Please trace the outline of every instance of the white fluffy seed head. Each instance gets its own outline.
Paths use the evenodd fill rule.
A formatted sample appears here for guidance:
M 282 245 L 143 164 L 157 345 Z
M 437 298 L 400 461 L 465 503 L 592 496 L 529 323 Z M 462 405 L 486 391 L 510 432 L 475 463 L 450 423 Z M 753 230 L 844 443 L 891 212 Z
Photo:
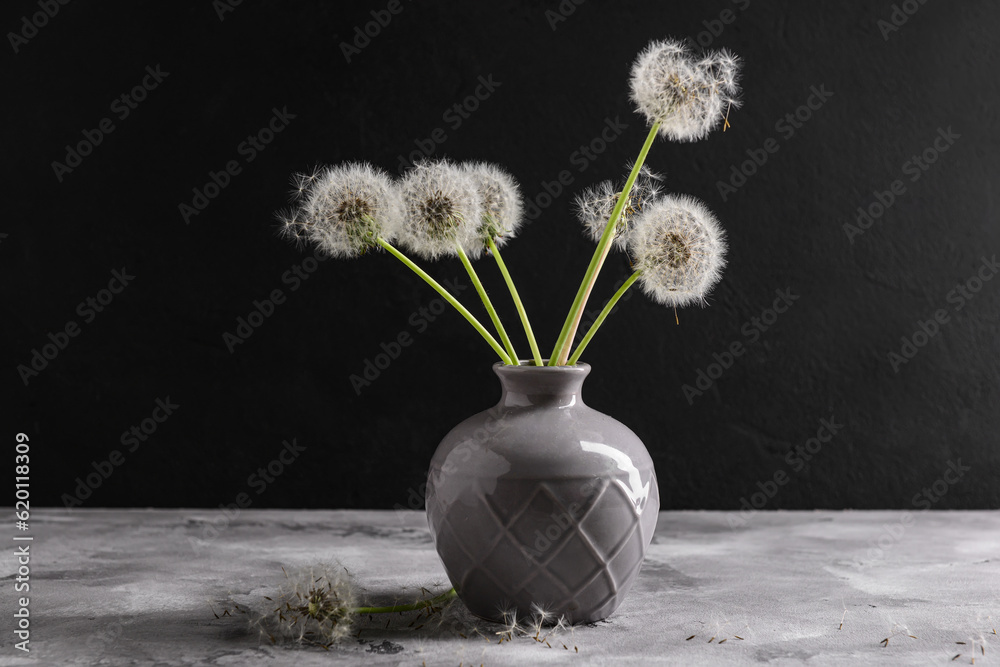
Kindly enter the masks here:
M 354 609 L 358 602 L 358 594 L 351 577 L 341 565 L 318 564 L 305 568 L 285 571 L 286 578 L 279 588 L 265 598 L 260 596 L 238 610 L 248 614 L 252 627 L 258 628 L 263 636 L 275 643 L 287 643 L 292 642 L 329 647 L 350 637 L 356 620 Z
M 481 223 L 474 238 L 465 250 L 470 257 L 477 258 L 487 245 L 487 239 L 492 238 L 497 246 L 503 246 L 506 242 L 515 237 L 523 221 L 523 200 L 518 185 L 512 176 L 498 166 L 484 162 L 482 163 L 467 163 L 462 166 L 473 182 L 480 201 L 481 211 Z
M 417 163 L 403 178 L 400 188 L 403 216 L 399 239 L 402 245 L 415 254 L 429 260 L 435 260 L 442 256 L 457 255 L 457 244 L 464 249 L 473 247 L 481 222 L 481 205 L 475 182 L 466 170 L 445 160 L 425 161 Z
M 616 187 L 609 179 L 588 188 L 574 198 L 574 207 L 578 218 L 583 225 L 585 233 L 596 243 L 600 240 L 610 219 L 624 186 L 624 182 Z M 660 184 L 662 177 L 643 165 L 616 224 L 614 240 L 615 247 L 625 250 L 636 219 L 644 209 L 653 203 L 660 192 Z
M 629 246 L 635 269 L 641 272 L 639 281 L 647 295 L 666 306 L 682 306 L 694 303 L 704 303 L 706 297 L 720 278 L 725 263 L 726 243 L 724 233 L 717 220 L 702 202 L 689 196 L 668 195 L 646 209 L 637 221 Z
M 299 204 L 296 209 L 278 214 L 283 226 L 283 234 L 301 243 L 312 243 L 322 252 L 330 256 L 342 258 L 356 257 L 378 247 L 377 238 L 392 240 L 400 223 L 401 212 L 398 190 L 389 175 L 367 163 L 347 163 L 304 174 L 296 174 L 293 178 L 293 197 Z
M 660 122 L 660 133 L 669 139 L 680 142 L 700 140 L 706 136 L 726 118 L 731 107 L 739 107 L 739 59 L 727 50 L 707 53 L 697 59 L 683 42 L 668 39 L 653 42 L 638 55 L 631 72 L 631 98 L 651 125 Z

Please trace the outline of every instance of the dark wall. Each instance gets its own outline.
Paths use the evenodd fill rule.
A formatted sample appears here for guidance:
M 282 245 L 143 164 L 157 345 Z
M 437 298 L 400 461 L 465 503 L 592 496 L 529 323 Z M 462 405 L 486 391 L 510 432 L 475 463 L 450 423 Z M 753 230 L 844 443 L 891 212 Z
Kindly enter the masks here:
M 646 137 L 645 123 L 628 102 L 629 64 L 649 40 L 672 36 L 730 48 L 744 59 L 745 108 L 731 113 L 731 129 L 694 144 L 655 143 L 648 164 L 667 175 L 667 190 L 702 197 L 729 232 L 729 266 L 708 307 L 671 312 L 636 291 L 588 349 L 587 402 L 631 426 L 647 444 L 656 464 L 666 508 L 737 509 L 761 487 L 775 491 L 766 508 L 1000 508 L 1000 419 L 997 251 L 999 5 L 991 0 L 956 3 L 702 1 L 698 2 L 400 2 L 401 11 L 347 56 L 344 48 L 388 3 L 245 2 L 228 11 L 216 3 L 69 3 L 34 33 L 22 19 L 42 10 L 33 2 L 6 3 L 1 24 L 8 33 L 5 56 L 4 191 L 10 206 L 1 226 L 4 439 L 22 431 L 31 438 L 33 499 L 37 504 L 101 506 L 218 506 L 246 494 L 255 507 L 393 507 L 414 501 L 436 443 L 455 424 L 498 398 L 492 353 L 459 316 L 447 311 L 420 332 L 419 309 L 433 306 L 434 294 L 387 254 L 319 263 L 304 281 L 293 272 L 309 255 L 276 237 L 274 212 L 287 204 L 288 175 L 318 164 L 364 159 L 393 172 L 413 152 L 502 163 L 518 178 L 529 201 L 547 205 L 505 252 L 545 349 L 551 346 L 593 249 L 571 214 L 572 193 L 604 178 L 620 178 Z M 359 394 L 350 380 L 403 331 L 415 340 Z M 277 289 L 284 300 L 243 342 L 223 338 Z M 619 253 L 607 264 L 593 306 L 598 308 L 629 268 Z M 480 270 L 514 332 L 518 323 L 495 270 L 485 261 Z M 292 440 L 304 450 L 271 481 L 257 476 Z M 593 161 L 576 153 L 617 120 L 624 127 Z M 65 344 L 37 375 L 21 376 L 51 335 Z M 231 161 L 235 175 L 207 201 L 194 197 Z M 456 260 L 428 266 L 436 277 L 468 283 Z M 101 141 L 75 166 L 66 149 L 86 139 L 85 131 Z M 155 414 L 164 419 L 144 441 L 122 435 Z M 260 150 L 245 142 L 273 122 L 284 127 Z M 119 99 L 145 80 L 150 89 L 132 109 Z M 573 182 L 549 201 L 543 196 L 565 169 Z M 465 119 L 447 111 L 478 93 L 482 97 Z M 132 276 L 118 295 L 105 291 L 116 270 Z M 768 312 L 782 291 L 794 297 L 785 313 Z M 737 341 L 745 352 L 730 361 L 725 352 Z M 86 299 L 112 297 L 99 313 Z M 205 208 L 185 216 L 180 204 Z M 156 412 L 157 400 L 179 407 Z

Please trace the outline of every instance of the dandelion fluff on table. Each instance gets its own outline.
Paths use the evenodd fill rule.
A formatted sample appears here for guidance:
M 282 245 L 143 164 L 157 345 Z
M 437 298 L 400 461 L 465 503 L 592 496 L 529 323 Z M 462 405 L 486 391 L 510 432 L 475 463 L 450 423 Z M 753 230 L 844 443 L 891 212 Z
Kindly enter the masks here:
M 616 188 L 609 179 L 586 189 L 574 198 L 574 207 L 577 217 L 583 225 L 585 233 L 596 243 L 601 239 L 625 183 Z M 660 194 L 662 177 L 643 165 L 638 174 L 628 199 L 622 210 L 616 225 L 614 240 L 615 246 L 622 250 L 626 248 L 635 220 L 656 198 Z
M 487 247 L 487 242 L 491 237 L 499 248 L 515 236 L 523 222 L 523 200 L 518 184 L 512 176 L 498 166 L 488 163 L 480 163 L 465 163 L 462 167 L 471 178 L 479 198 L 481 210 L 481 223 L 475 235 L 464 249 L 470 257 L 475 258 Z
M 646 209 L 637 221 L 629 246 L 634 268 L 640 272 L 639 282 L 647 295 L 662 304 L 675 307 L 704 302 L 705 297 L 720 278 L 725 262 L 726 244 L 724 232 L 715 217 L 701 201 L 688 196 L 667 195 Z
M 239 611 L 248 615 L 252 627 L 273 643 L 297 642 L 328 647 L 351 636 L 356 618 L 353 610 L 358 602 L 358 594 L 354 582 L 343 566 L 334 564 L 317 564 L 312 566 L 286 571 L 283 583 L 268 595 L 241 595 Z
M 739 59 L 727 50 L 710 52 L 699 58 L 690 52 L 684 43 L 670 39 L 652 42 L 637 58 L 631 72 L 631 99 L 636 103 L 638 111 L 647 117 L 649 124 L 661 123 L 659 133 L 672 140 L 682 142 L 702 139 L 722 121 L 731 106 L 739 107 Z
M 381 237 L 390 240 L 395 237 L 401 215 L 399 195 L 395 184 L 388 174 L 366 163 L 348 163 L 315 171 L 309 174 L 296 174 L 293 178 L 294 192 L 299 205 L 295 210 L 279 215 L 284 224 L 283 233 L 301 243 L 311 243 L 327 255 L 340 258 L 357 257 L 378 246 L 377 239 Z
M 418 163 L 406 173 L 400 185 L 400 192 L 403 209 L 402 223 L 399 230 L 399 240 L 403 246 L 424 259 L 435 260 L 442 256 L 457 255 L 456 245 L 466 248 L 471 246 L 481 224 L 481 206 L 475 183 L 467 171 L 446 160 L 425 161 Z

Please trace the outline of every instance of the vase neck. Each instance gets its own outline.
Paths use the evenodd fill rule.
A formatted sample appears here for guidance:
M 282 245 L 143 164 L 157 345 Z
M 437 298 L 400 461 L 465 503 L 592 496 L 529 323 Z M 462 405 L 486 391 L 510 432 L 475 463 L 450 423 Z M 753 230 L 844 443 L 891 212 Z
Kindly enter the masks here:
M 502 388 L 500 407 L 522 407 L 545 406 L 567 407 L 582 404 L 582 385 L 590 370 L 590 366 L 586 364 L 579 364 L 575 366 L 541 367 L 524 365 L 516 366 L 496 364 L 494 369 L 500 380 Z

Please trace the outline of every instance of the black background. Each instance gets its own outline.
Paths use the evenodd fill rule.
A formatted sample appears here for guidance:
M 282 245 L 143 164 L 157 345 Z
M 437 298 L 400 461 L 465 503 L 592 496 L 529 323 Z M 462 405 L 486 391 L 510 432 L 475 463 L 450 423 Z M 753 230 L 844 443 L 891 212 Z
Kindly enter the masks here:
M 277 237 L 274 212 L 287 204 L 288 176 L 318 164 L 365 159 L 391 172 L 439 127 L 447 137 L 432 155 L 506 165 L 532 201 L 565 169 L 574 179 L 504 253 L 546 351 L 550 348 L 592 252 L 571 212 L 572 193 L 604 178 L 620 178 L 646 137 L 645 123 L 628 102 L 629 64 L 649 40 L 672 36 L 732 49 L 744 59 L 744 108 L 731 114 L 732 128 L 691 145 L 656 141 L 647 163 L 666 174 L 667 190 L 701 197 L 720 217 L 730 240 L 729 266 L 708 307 L 669 311 L 636 291 L 588 349 L 587 402 L 630 426 L 646 443 L 655 461 L 665 508 L 734 509 L 780 469 L 790 475 L 767 508 L 920 508 L 917 496 L 955 462 L 970 468 L 933 507 L 998 508 L 1000 459 L 999 279 L 989 281 L 957 312 L 947 295 L 998 251 L 998 4 L 990 0 L 904 4 L 916 13 L 884 35 L 893 2 L 568 2 L 559 3 L 522 2 L 401 2 L 402 10 L 348 61 L 343 49 L 388 3 L 246 2 L 226 12 L 219 3 L 69 3 L 15 51 L 5 39 L 4 191 L 10 207 L 1 228 L 4 439 L 23 431 L 31 437 L 33 502 L 60 505 L 117 448 L 125 460 L 81 502 L 86 506 L 218 506 L 246 491 L 256 507 L 394 507 L 415 500 L 436 442 L 458 421 L 496 402 L 492 352 L 456 314 L 448 311 L 418 335 L 408 318 L 436 296 L 387 254 L 324 263 L 296 290 L 282 276 L 308 256 Z M 277 288 L 287 299 L 232 354 L 222 338 Z M 26 385 L 17 369 L 72 319 L 81 332 Z M 415 340 L 358 396 L 349 380 L 404 330 Z M 842 226 L 900 178 L 906 190 L 864 234 L 850 239 Z M 187 224 L 178 208 L 232 159 L 242 171 Z M 887 357 L 940 308 L 950 319 L 897 373 Z M 116 128 L 59 182 L 52 165 L 108 116 Z M 704 394 L 689 402 L 682 391 L 735 340 L 747 348 Z M 123 267 L 135 280 L 88 324 L 76 309 Z M 120 445 L 121 434 L 151 415 L 157 398 L 181 406 L 131 453 Z M 779 147 L 735 193 L 722 194 L 717 184 L 773 136 Z M 248 478 L 293 439 L 306 450 L 259 494 Z M 157 65 L 169 75 L 121 120 L 110 105 Z M 798 471 L 785 458 L 831 417 L 844 427 Z M 628 126 L 582 173 L 572 155 L 617 117 Z M 250 163 L 238 146 L 267 125 L 276 107 L 295 116 Z M 800 298 L 753 342 L 742 331 L 772 304 L 777 289 L 789 289 Z M 949 128 L 960 137 L 914 182 L 903 166 Z M 475 94 L 481 75 L 500 84 L 457 128 L 446 110 Z M 807 102 L 814 87 L 834 94 L 791 135 L 777 123 Z M 513 332 L 518 323 L 495 270 L 484 261 L 479 269 Z M 627 273 L 626 259 L 616 253 L 603 271 L 595 308 Z M 0 27 L 18 33 L 37 3 L 5 3 Z M 457 260 L 428 266 L 439 279 L 463 278 Z

